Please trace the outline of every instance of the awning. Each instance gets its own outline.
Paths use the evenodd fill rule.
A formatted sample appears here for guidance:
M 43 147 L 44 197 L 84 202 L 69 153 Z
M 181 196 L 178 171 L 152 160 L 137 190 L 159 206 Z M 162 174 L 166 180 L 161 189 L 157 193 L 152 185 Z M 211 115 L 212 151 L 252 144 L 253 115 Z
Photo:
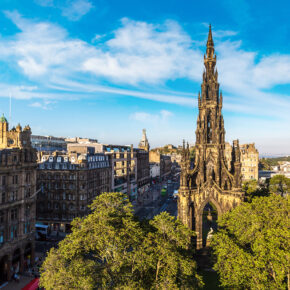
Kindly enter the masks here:
M 27 284 L 24 288 L 21 289 L 23 290 L 36 290 L 38 288 L 39 284 L 39 278 L 36 278 L 34 279 Z

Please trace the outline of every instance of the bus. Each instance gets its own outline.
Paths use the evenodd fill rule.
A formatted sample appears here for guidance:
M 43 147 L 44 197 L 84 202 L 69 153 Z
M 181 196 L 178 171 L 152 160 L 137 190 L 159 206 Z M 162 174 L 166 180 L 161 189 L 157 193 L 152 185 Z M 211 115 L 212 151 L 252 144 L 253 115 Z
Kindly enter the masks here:
M 49 227 L 48 225 L 36 224 L 35 225 L 36 235 L 36 239 L 39 240 L 46 240 L 48 236 L 49 232 Z

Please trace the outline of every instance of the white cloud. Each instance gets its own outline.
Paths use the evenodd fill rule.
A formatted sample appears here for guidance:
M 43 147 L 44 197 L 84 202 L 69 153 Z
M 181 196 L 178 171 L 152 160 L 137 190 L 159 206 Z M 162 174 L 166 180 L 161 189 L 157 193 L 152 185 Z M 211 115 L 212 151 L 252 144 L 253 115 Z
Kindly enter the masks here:
M 51 104 L 55 103 L 56 102 L 52 101 L 45 100 L 41 102 L 34 102 L 28 105 L 31 107 L 39 108 L 44 110 L 48 110 L 51 109 Z
M 161 110 L 159 113 L 155 114 L 150 113 L 146 112 L 136 112 L 130 115 L 130 119 L 133 120 L 146 123 L 153 123 L 158 124 L 161 122 L 163 123 L 168 121 L 168 120 L 173 114 L 172 112 L 165 110 Z
M 70 98 L 86 97 L 102 93 L 123 95 L 188 106 L 194 106 L 196 102 L 196 93 L 192 92 L 192 96 L 178 92 L 163 92 L 167 81 L 185 78 L 200 83 L 203 68 L 202 59 L 202 53 L 205 49 L 204 44 L 201 51 L 199 41 L 193 40 L 176 21 L 167 21 L 162 24 L 153 24 L 123 19 L 120 27 L 116 29 L 109 40 L 93 45 L 79 39 L 70 37 L 65 29 L 48 22 L 37 22 L 25 19 L 16 12 L 6 12 L 7 16 L 16 24 L 20 31 L 8 40 L 0 39 L 0 60 L 11 63 L 11 67 L 17 65 L 20 71 L 38 86 L 33 92 L 28 92 L 24 89 L 15 88 L 15 95 L 19 98 L 67 98 L 70 94 Z M 217 67 L 219 72 L 221 87 L 224 91 L 225 101 L 225 107 L 228 111 L 248 113 L 287 119 L 287 112 L 290 108 L 289 97 L 265 91 L 277 85 L 290 83 L 290 55 L 266 55 L 259 59 L 259 52 L 243 50 L 241 41 L 224 41 L 223 36 L 230 37 L 235 32 L 217 30 L 218 37 L 216 41 L 217 59 Z M 102 85 L 104 79 L 111 84 L 106 86 Z M 116 83 L 127 89 L 114 87 Z M 94 76 L 87 76 L 90 72 Z
M 46 7 L 53 7 L 61 10 L 63 16 L 67 18 L 72 21 L 77 21 L 79 20 L 85 15 L 94 7 L 90 0 L 63 0 L 59 1 L 51 0 L 35 0 L 36 3 L 41 6 Z
M 66 17 L 70 20 L 73 21 L 77 21 L 79 20 L 90 11 L 93 7 L 92 3 L 90 1 L 86 0 L 75 0 L 73 1 L 66 1 L 66 5 L 62 7 L 62 15 Z
M 167 81 L 167 80 L 188 77 L 196 80 L 200 78 L 200 74 L 202 70 L 202 64 L 200 61 L 202 54 L 198 48 L 193 49 L 191 38 L 182 29 L 179 24 L 173 21 L 167 21 L 163 24 L 149 24 L 145 22 L 138 22 L 123 18 L 121 27 L 114 32 L 114 37 L 105 43 L 106 50 L 100 51 L 94 56 L 85 61 L 83 67 L 84 71 L 89 71 L 99 76 L 108 78 L 115 82 L 125 83 L 135 85 L 142 83 L 154 84 Z

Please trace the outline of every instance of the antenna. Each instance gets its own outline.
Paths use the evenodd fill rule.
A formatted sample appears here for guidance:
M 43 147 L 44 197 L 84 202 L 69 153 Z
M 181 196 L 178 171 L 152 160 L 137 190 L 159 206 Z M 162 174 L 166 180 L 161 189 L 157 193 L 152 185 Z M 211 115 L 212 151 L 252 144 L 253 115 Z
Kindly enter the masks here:
M 9 93 L 10 97 L 9 95 L 10 99 L 9 104 L 9 122 L 11 126 L 11 111 L 12 103 L 12 99 L 11 90 Z

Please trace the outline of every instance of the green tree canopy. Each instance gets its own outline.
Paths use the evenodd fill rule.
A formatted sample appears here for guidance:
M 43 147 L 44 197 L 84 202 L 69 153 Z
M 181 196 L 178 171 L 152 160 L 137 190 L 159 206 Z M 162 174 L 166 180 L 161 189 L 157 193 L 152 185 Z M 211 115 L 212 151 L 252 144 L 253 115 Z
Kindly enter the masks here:
M 213 238 L 211 243 L 216 257 L 216 263 L 214 267 L 219 273 L 222 286 L 234 289 L 285 289 L 290 286 L 289 280 L 290 276 L 290 254 L 289 209 L 290 197 L 284 198 L 274 194 L 268 197 L 255 197 L 251 203 L 244 203 L 233 210 L 219 217 L 218 223 L 220 228 Z
M 245 191 L 245 195 L 246 201 L 251 202 L 254 197 L 269 196 L 269 190 L 267 186 L 267 184 L 261 185 L 258 184 L 257 180 L 251 180 L 247 181 L 244 181 L 242 185 L 243 190 Z
M 279 194 L 279 195 L 283 196 L 288 193 L 290 193 L 290 179 L 283 175 L 274 175 L 270 180 L 269 186 L 269 190 L 273 193 Z
M 58 249 L 52 248 L 42 266 L 40 282 L 45 289 L 144 289 L 176 289 L 180 288 L 193 289 L 202 284 L 200 277 L 196 273 L 196 265 L 192 257 L 192 251 L 189 246 L 193 233 L 180 222 L 166 213 L 162 213 L 149 222 L 139 222 L 134 216 L 132 206 L 125 195 L 121 193 L 104 193 L 97 197 L 91 206 L 92 213 L 84 218 L 76 218 L 72 223 L 72 232 L 59 245 Z

